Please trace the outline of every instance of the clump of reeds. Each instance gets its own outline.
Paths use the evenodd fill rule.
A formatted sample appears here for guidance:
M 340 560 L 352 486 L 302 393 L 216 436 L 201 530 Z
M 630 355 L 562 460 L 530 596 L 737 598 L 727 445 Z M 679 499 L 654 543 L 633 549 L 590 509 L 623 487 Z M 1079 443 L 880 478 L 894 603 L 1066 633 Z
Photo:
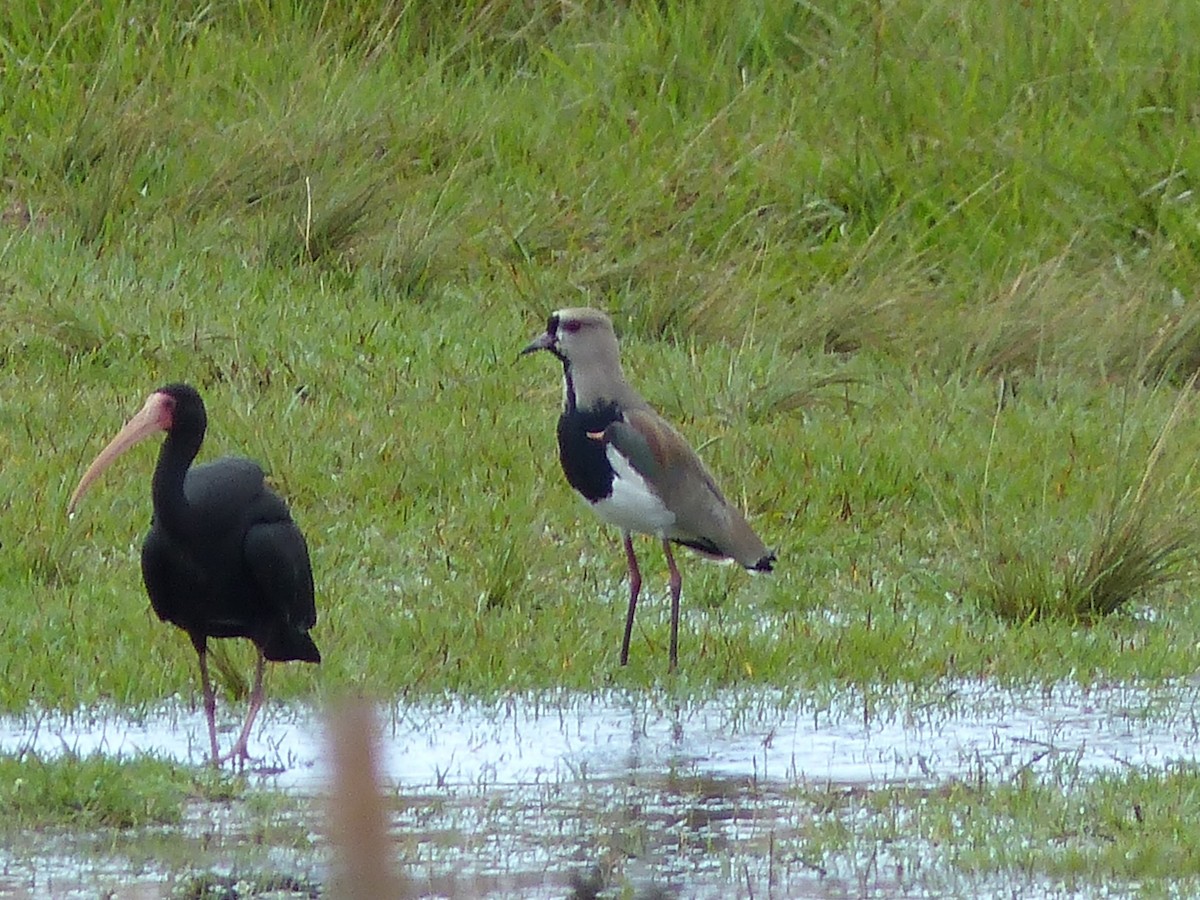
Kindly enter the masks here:
M 1182 579 L 1188 573 L 1185 564 L 1196 547 L 1197 529 L 1193 510 L 1175 490 L 1175 482 L 1168 478 L 1161 465 L 1170 432 L 1190 400 L 1196 376 L 1192 377 L 1150 450 L 1138 484 L 1118 493 L 1096 514 L 1090 540 L 1076 547 L 1018 545 L 1013 540 L 986 556 L 982 593 L 996 612 L 1006 618 L 1018 621 L 1049 617 L 1088 621 L 1112 614 L 1133 600 L 1145 597 Z

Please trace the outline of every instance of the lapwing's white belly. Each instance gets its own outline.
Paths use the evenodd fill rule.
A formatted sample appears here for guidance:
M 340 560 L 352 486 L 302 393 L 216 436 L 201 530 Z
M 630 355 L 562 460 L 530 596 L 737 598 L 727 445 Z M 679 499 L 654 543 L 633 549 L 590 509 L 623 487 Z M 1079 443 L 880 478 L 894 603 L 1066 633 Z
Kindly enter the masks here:
M 663 535 L 675 523 L 675 516 L 652 490 L 645 480 L 611 444 L 605 452 L 614 471 L 611 495 L 592 504 L 592 508 L 606 522 L 625 530 L 643 533 Z

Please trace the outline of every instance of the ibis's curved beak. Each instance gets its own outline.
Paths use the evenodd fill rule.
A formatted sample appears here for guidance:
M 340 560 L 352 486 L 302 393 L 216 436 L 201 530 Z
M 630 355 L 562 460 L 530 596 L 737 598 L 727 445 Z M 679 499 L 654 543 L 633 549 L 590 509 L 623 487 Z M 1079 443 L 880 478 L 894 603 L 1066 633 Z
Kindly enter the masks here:
M 92 462 L 76 487 L 68 503 L 68 515 L 72 514 L 91 484 L 123 453 L 138 442 L 155 433 L 170 427 L 169 397 L 159 392 L 150 396 L 141 410 L 128 421 L 120 431 Z

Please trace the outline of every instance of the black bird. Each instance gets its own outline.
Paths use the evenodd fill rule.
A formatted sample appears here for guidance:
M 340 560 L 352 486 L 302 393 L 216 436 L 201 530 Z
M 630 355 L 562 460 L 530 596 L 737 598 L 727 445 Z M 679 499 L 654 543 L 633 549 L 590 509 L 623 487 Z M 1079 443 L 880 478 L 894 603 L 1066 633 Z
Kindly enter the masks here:
M 557 428 L 560 461 L 567 479 L 602 520 L 621 528 L 631 587 L 620 659 L 621 666 L 627 663 L 633 622 L 642 581 L 630 534 L 649 534 L 660 538 L 670 573 L 671 611 L 669 670 L 676 669 L 681 580 L 671 544 L 683 545 L 712 560 L 732 560 L 754 572 L 771 571 L 776 560 L 737 508 L 726 500 L 706 467 L 681 434 L 662 418 L 626 381 L 621 367 L 617 339 L 609 315 L 591 308 L 571 308 L 552 313 L 545 332 L 532 340 L 521 354 L 547 350 L 562 362 L 564 377 L 564 404 Z
M 155 432 L 166 431 L 152 482 L 153 518 L 141 552 L 143 579 L 155 614 L 187 632 L 198 654 L 213 764 L 246 760 L 249 733 L 264 699 L 265 660 L 320 662 L 320 652 L 308 633 L 316 622 L 314 587 L 307 545 L 285 502 L 265 484 L 262 468 L 251 460 L 231 456 L 190 468 L 203 442 L 208 418 L 200 394 L 190 385 L 175 383 L 156 390 L 87 469 L 68 503 L 71 513 L 94 480 L 124 451 Z M 246 721 L 230 753 L 219 755 L 215 724 L 215 696 L 206 662 L 208 638 L 250 638 L 259 652 Z

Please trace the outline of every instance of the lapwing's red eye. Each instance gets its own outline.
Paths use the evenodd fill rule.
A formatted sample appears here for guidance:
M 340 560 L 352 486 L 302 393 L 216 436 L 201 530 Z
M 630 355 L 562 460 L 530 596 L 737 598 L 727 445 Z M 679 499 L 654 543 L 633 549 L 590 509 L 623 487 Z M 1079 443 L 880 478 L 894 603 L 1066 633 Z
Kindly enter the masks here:
M 561 323 L 563 329 L 568 333 L 576 333 L 580 330 L 582 323 L 576 320 L 570 320 Z

